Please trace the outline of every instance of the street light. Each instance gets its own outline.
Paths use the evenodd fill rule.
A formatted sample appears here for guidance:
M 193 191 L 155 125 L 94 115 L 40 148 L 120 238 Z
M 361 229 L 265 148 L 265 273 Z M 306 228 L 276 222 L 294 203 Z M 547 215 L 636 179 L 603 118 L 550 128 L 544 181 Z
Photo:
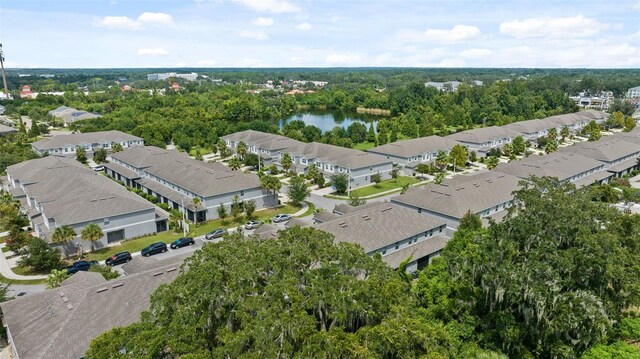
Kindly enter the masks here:
M 2 77 L 3 81 L 5 95 L 8 100 L 9 98 L 9 94 L 7 84 L 5 71 L 4 66 L 4 57 L 2 48 L 2 44 L 0 44 L 0 65 L 2 73 Z

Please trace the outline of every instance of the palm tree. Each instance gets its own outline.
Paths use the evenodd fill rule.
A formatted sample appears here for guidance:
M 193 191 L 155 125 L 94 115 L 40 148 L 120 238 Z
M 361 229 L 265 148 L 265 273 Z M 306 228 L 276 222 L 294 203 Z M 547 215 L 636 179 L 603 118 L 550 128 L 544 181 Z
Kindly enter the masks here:
M 52 240 L 55 243 L 63 243 L 63 245 L 69 245 L 73 240 L 76 235 L 77 235 L 73 228 L 67 225 L 63 225 L 56 228 L 53 233 Z M 66 249 L 65 252 L 66 256 L 68 257 L 68 252 Z
M 280 162 L 281 165 L 286 172 L 288 172 L 291 167 L 292 167 L 293 163 L 291 156 L 289 153 L 284 153 L 286 154 L 283 154 L 281 159 Z
M 234 171 L 240 169 L 242 165 L 242 164 L 239 158 L 237 157 L 233 157 L 228 163 L 230 168 Z
M 91 252 L 95 251 L 94 250 L 94 243 L 99 240 L 103 237 L 103 232 L 99 225 L 95 223 L 90 223 L 81 230 L 81 239 L 87 240 L 91 242 Z
M 198 210 L 200 206 L 201 202 L 201 199 L 197 197 L 195 197 L 192 199 L 192 203 L 194 207 L 194 223 L 197 228 L 197 220 Z
M 238 156 L 242 159 L 244 159 L 244 157 L 247 152 L 247 145 L 245 142 L 241 141 L 237 143 L 236 148 L 236 152 Z
M 179 211 L 174 209 L 170 211 L 169 222 L 170 227 L 172 227 L 177 233 L 177 229 L 182 227 L 183 214 Z
M 279 191 L 282 185 L 280 181 L 277 177 L 270 175 L 264 175 L 260 178 L 261 186 L 262 188 L 269 192 L 269 191 L 273 191 L 274 196 L 276 196 L 277 192 L 278 191 Z

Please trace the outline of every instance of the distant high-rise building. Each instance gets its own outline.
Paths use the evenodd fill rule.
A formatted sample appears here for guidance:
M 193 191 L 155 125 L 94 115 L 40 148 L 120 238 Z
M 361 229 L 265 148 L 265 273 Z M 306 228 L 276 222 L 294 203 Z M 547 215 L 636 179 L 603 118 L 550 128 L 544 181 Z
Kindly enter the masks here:
M 150 81 L 161 81 L 166 80 L 170 78 L 181 78 L 189 81 L 193 81 L 197 79 L 198 75 L 197 73 L 181 74 L 179 74 L 174 72 L 171 72 L 167 73 L 158 73 L 148 74 L 146 78 Z

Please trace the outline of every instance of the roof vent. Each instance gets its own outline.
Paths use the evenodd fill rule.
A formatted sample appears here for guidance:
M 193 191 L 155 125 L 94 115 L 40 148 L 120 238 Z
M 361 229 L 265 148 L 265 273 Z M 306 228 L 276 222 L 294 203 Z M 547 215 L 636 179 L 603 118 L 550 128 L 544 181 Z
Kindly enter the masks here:
M 155 277 L 159 276 L 163 274 L 163 272 L 157 272 L 152 275 Z
M 72 304 L 71 303 L 67 303 L 67 306 L 68 310 L 72 310 L 74 308 Z
M 345 222 L 341 222 L 337 224 L 339 225 L 339 226 L 343 228 L 346 228 L 348 226 Z
M 106 287 L 101 287 L 97 289 L 96 288 L 96 293 L 100 293 L 108 290 L 108 288 Z
M 125 284 L 122 282 L 118 282 L 120 283 L 116 283 L 112 285 L 112 288 L 116 288 L 121 287 Z
M 64 295 L 66 294 L 62 291 L 59 292 L 60 297 L 66 296 Z
M 62 301 L 65 303 L 66 303 L 70 300 L 65 296 L 66 297 L 62 297 Z
M 173 267 L 169 268 L 165 271 L 168 272 L 172 272 L 177 270 L 177 269 L 176 267 Z

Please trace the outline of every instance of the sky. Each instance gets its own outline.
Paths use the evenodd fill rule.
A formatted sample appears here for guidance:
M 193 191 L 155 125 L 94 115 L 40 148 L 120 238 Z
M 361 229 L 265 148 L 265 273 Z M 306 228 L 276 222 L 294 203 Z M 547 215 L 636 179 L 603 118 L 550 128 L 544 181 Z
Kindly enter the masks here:
M 582 68 L 640 68 L 640 0 L 596 1 L 528 0 L 414 0 L 410 1 L 390 0 L 106 0 L 0 0 L 0 37 L 8 68 L 251 67 L 499 67 Z

